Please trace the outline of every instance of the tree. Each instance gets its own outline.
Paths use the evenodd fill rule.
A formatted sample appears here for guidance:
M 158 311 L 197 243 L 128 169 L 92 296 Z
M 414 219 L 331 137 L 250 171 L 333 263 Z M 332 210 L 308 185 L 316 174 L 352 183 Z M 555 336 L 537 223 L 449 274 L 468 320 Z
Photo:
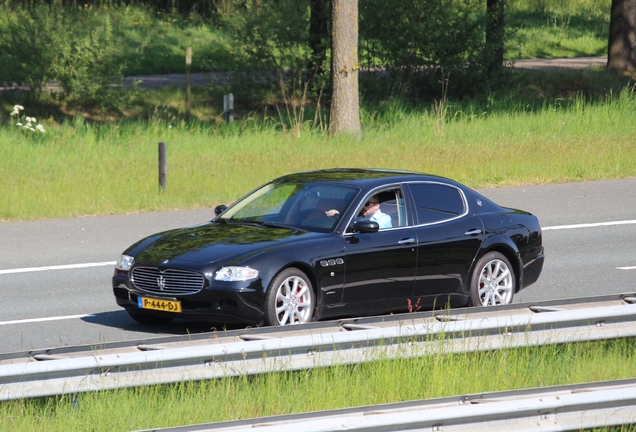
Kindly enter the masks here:
M 636 42 L 635 38 L 636 18 L 636 0 L 612 0 L 611 9 L 610 25 L 608 47 L 608 60 L 607 69 L 630 70 L 636 69 Z
M 328 31 L 329 17 L 329 0 L 310 0 L 309 44 L 311 50 L 312 56 L 308 65 L 308 69 L 312 75 L 318 74 L 322 70 L 323 62 L 326 57 L 328 47 L 329 35 Z
M 503 67 L 504 51 L 504 34 L 505 30 L 504 21 L 504 4 L 505 0 L 487 0 L 487 15 L 486 38 L 486 65 L 489 78 L 501 71 Z
M 358 74 L 359 65 L 358 60 L 358 0 L 331 0 L 332 12 L 332 63 L 331 67 L 332 89 L 332 94 L 330 112 L 330 134 L 336 134 L 342 132 L 348 132 L 358 136 L 360 131 L 359 93 Z

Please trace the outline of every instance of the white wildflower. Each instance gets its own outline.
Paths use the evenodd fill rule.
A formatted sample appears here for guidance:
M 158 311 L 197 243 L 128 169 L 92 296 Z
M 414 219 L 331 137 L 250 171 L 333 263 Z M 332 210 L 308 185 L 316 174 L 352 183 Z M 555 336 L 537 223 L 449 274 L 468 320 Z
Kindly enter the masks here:
M 20 111 L 25 109 L 24 108 L 24 107 L 20 105 L 15 105 L 13 108 L 13 110 L 10 115 L 12 116 L 19 115 Z
M 37 118 L 29 116 L 25 116 L 23 121 L 20 115 L 20 111 L 24 111 L 24 107 L 20 105 L 15 105 L 10 115 L 17 120 L 16 126 L 17 126 L 25 130 L 29 130 L 35 132 L 36 130 L 42 133 L 46 132 L 45 128 L 40 124 L 37 123 Z M 21 123 L 25 120 L 25 124 Z

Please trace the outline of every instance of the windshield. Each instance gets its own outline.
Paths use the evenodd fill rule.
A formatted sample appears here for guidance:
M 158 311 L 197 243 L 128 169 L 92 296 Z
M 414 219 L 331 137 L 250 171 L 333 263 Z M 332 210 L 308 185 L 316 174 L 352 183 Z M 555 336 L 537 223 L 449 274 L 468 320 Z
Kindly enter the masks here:
M 350 186 L 325 183 L 300 183 L 285 181 L 267 184 L 253 192 L 234 205 L 221 215 L 220 219 L 232 223 L 243 223 L 260 224 L 266 226 L 286 226 L 310 231 L 323 232 L 331 232 L 350 205 L 353 199 L 359 193 L 359 188 Z

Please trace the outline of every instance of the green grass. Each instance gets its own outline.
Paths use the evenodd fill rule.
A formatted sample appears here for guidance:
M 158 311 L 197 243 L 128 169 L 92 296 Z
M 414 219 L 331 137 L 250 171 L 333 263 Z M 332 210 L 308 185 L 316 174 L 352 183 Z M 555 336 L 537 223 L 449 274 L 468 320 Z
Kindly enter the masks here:
M 527 17 L 523 17 L 524 23 L 517 23 L 518 19 L 511 17 L 511 27 L 507 29 L 508 33 L 505 44 L 505 60 L 520 59 L 601 56 L 607 56 L 607 51 L 609 22 L 579 18 L 551 18 L 539 16 L 533 25 L 528 24 Z
M 506 60 L 537 58 L 600 56 L 607 55 L 611 0 L 565 0 L 557 2 L 540 0 L 512 0 L 506 2 L 506 29 L 505 56 Z
M 635 339 L 499 350 L 487 352 L 429 356 L 411 359 L 386 360 L 372 363 L 250 376 L 101 392 L 34 400 L 19 400 L 0 403 L 0 430 L 83 431 L 131 430 L 182 425 L 340 408 L 495 391 L 562 385 L 576 383 L 632 378 L 636 369 Z
M 61 125 L 41 120 L 48 131 L 44 134 L 22 130 L 12 124 L 0 128 L 0 220 L 24 220 L 204 207 L 231 202 L 267 180 L 290 172 L 336 167 L 376 167 L 423 171 L 453 178 L 476 188 L 480 187 L 607 179 L 636 176 L 636 124 L 633 120 L 636 109 L 636 95 L 627 90 L 614 96 L 587 102 L 581 95 L 540 105 L 521 104 L 518 99 L 491 99 L 487 105 L 448 103 L 442 116 L 432 109 L 406 110 L 396 103 L 363 113 L 363 137 L 360 141 L 344 136 L 332 138 L 309 122 L 283 130 L 277 116 L 245 118 L 231 125 L 199 122 L 187 123 L 158 115 L 147 122 L 127 122 L 109 125 L 96 125 L 79 118 Z M 166 193 L 160 193 L 158 186 L 158 144 L 161 140 L 168 144 L 168 176 Z
M 121 45 L 125 55 L 125 75 L 140 75 L 174 73 L 185 73 L 185 49 L 190 46 L 193 52 L 192 65 L 192 72 L 225 71 L 230 69 L 233 61 L 231 58 L 232 44 L 227 35 L 217 26 L 196 17 L 186 17 L 158 12 L 153 14 L 152 10 L 129 6 L 121 10 L 116 8 L 112 11 L 121 39 Z

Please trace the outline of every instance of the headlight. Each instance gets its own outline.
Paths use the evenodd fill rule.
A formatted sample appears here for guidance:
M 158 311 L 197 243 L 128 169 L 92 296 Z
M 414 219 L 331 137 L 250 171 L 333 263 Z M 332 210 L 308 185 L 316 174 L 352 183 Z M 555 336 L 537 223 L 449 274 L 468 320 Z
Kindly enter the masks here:
M 116 269 L 125 271 L 129 271 L 131 268 L 134 262 L 134 258 L 130 256 L 125 255 L 121 255 L 116 264 Z
M 251 279 L 258 277 L 258 270 L 253 269 L 249 267 L 242 267 L 230 266 L 228 267 L 224 267 L 217 271 L 214 277 L 214 280 L 225 281 L 243 281 Z

